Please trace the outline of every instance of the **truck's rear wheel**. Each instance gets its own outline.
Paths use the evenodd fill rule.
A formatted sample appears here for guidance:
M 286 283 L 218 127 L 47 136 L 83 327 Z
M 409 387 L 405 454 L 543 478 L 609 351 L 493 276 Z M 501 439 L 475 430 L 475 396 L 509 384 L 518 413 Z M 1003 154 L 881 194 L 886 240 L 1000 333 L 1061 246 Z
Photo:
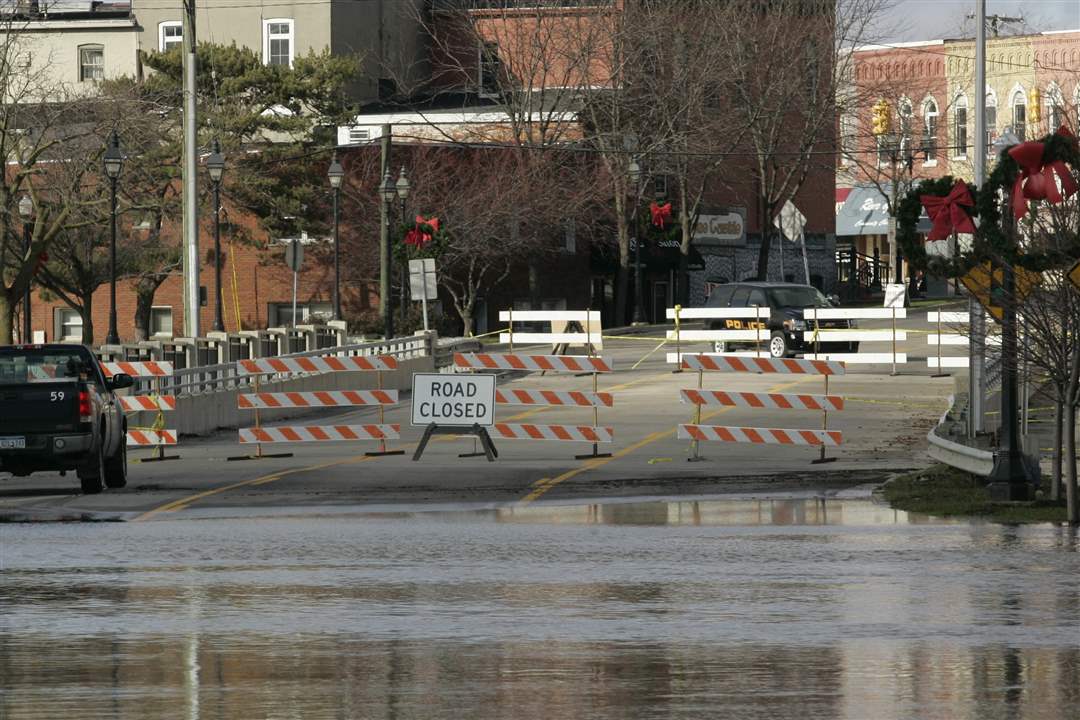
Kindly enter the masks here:
M 101 492 L 103 488 L 103 480 L 105 473 L 105 461 L 103 448 L 99 445 L 93 456 L 89 459 L 85 465 L 76 471 L 80 481 L 82 492 L 85 494 L 96 494 Z
M 111 489 L 125 488 L 127 481 L 126 436 L 121 443 L 116 453 L 105 461 L 104 474 L 104 480 L 105 486 Z

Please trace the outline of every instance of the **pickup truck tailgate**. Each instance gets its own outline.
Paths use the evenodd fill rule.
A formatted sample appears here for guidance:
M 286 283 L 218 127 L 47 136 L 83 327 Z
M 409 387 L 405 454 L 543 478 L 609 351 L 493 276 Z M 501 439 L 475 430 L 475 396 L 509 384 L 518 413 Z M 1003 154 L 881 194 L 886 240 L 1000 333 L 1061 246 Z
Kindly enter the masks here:
M 77 429 L 79 421 L 78 399 L 79 393 L 79 383 L 72 381 L 57 381 L 19 384 L 0 384 L 0 436 L 17 435 L 28 433 L 69 432 Z

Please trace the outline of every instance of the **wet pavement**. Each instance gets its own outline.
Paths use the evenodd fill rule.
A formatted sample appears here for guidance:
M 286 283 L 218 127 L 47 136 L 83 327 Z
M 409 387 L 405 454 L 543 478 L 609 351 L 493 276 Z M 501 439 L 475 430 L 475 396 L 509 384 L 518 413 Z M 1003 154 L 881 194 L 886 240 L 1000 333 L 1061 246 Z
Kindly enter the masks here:
M 469 510 L 335 509 L 327 514 L 193 519 L 188 515 L 145 523 L 0 525 L 0 718 L 702 718 L 1074 718 L 1080 703 L 1080 547 L 1075 530 L 1046 526 L 1019 528 L 946 522 L 906 515 L 863 499 L 789 497 L 584 504 L 539 503 Z

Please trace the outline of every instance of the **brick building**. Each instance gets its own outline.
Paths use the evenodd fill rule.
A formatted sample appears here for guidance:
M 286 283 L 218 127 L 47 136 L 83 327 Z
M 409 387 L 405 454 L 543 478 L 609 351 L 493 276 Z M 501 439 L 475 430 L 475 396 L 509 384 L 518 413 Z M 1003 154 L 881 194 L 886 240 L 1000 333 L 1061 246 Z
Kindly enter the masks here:
M 839 241 L 859 260 L 858 284 L 864 288 L 881 279 L 895 277 L 895 254 L 887 233 L 893 200 L 919 180 L 949 175 L 973 181 L 975 152 L 985 152 L 992 167 L 995 141 L 1008 130 L 1021 140 L 1042 136 L 1063 125 L 1077 132 L 1080 100 L 1080 30 L 987 38 L 986 59 L 986 138 L 975 138 L 975 43 L 972 39 L 936 40 L 857 48 L 847 95 L 839 120 L 841 150 L 836 183 L 836 233 Z M 874 132 L 875 106 L 887 110 L 888 132 Z M 947 254 L 952 252 L 945 240 L 927 251 Z M 947 292 L 944 281 L 930 291 Z M 920 229 L 927 232 L 929 224 L 925 219 Z

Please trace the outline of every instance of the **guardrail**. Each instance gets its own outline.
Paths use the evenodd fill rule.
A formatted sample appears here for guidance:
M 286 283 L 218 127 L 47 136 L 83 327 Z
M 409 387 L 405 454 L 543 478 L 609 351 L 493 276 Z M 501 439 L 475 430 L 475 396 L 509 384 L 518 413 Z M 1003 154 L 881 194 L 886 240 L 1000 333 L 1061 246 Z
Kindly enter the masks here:
M 192 396 L 246 388 L 251 384 L 251 377 L 237 374 L 236 361 L 174 368 L 169 376 L 158 378 L 137 378 L 131 394 L 139 394 L 153 391 L 178 396 Z M 406 359 L 431 356 L 438 358 L 436 338 L 434 334 L 422 334 L 413 336 L 361 343 L 354 343 L 272 356 L 283 359 L 310 357 L 328 355 L 355 356 L 391 355 L 398 359 Z M 452 363 L 452 350 L 444 350 L 442 354 L 446 363 Z M 103 351 L 99 355 L 110 355 Z
M 989 476 L 993 468 L 994 462 L 994 452 L 972 447 L 946 439 L 938 434 L 938 430 L 949 421 L 949 417 L 953 411 L 954 396 L 949 397 L 949 408 L 943 414 L 936 425 L 928 434 L 928 454 L 937 461 L 969 473 L 984 477 Z

